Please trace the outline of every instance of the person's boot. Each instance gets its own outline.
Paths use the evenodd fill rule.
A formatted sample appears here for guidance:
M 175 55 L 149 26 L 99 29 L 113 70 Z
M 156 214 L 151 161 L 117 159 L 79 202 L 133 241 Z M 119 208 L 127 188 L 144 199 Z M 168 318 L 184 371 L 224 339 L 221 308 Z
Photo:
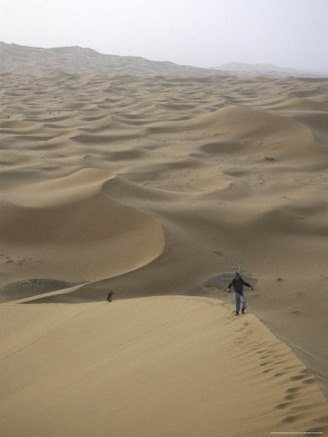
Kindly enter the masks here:
M 243 307 L 241 311 L 242 313 L 243 314 L 244 314 L 246 309 L 244 308 Z

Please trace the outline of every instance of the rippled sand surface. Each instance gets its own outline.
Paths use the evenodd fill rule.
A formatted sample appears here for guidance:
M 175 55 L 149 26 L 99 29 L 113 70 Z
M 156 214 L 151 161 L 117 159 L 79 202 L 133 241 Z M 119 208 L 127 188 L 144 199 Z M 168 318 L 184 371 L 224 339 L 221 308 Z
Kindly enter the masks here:
M 245 436 L 262 435 L 271 431 L 327 431 L 327 402 L 318 387 L 327 388 L 328 368 L 327 333 L 328 111 L 328 79 L 206 77 L 75 75 L 54 71 L 32 76 L 16 73 L 1 74 L 0 151 L 0 232 L 1 363 L 6 388 L 0 408 L 4 420 L 4 436 L 79 435 L 169 436 L 176 435 L 200 436 L 237 435 L 243 424 Z M 224 291 L 230 274 L 239 269 L 256 290 L 247 292 L 249 314 L 234 320 L 232 316 L 233 302 Z M 104 299 L 111 288 L 115 299 L 110 305 Z M 234 408 L 241 413 L 242 422 L 235 417 Z M 279 337 L 278 341 L 259 318 Z

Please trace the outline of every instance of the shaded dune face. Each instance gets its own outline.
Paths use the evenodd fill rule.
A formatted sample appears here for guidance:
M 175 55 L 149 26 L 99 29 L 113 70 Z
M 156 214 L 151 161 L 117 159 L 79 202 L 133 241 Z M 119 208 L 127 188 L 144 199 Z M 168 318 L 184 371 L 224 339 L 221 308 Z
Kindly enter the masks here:
M 162 252 L 164 247 L 164 237 L 161 225 L 149 216 L 109 198 L 102 188 L 103 184 L 112 177 L 108 172 L 94 169 L 84 169 L 66 177 L 42 183 L 27 185 L 17 193 L 1 200 L 0 229 L 4 246 L 16 248 L 16 253 L 29 253 L 34 263 L 34 277 L 40 277 L 44 275 L 69 281 L 83 281 L 108 277 L 127 272 L 148 263 Z

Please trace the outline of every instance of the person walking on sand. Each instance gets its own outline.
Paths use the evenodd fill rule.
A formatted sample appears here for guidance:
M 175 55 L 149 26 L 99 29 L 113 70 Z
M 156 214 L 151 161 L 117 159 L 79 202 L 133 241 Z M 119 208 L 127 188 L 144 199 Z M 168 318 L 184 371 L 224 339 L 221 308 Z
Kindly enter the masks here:
M 240 304 L 242 301 L 242 307 L 241 311 L 243 315 L 244 314 L 246 309 L 246 299 L 244 294 L 243 293 L 243 287 L 244 285 L 252 289 L 253 291 L 253 287 L 245 281 L 243 279 L 240 274 L 236 272 L 233 279 L 232 280 L 228 286 L 227 291 L 229 292 L 231 291 L 231 287 L 233 287 L 235 292 L 235 299 L 236 309 L 235 314 L 239 316 L 240 308 Z

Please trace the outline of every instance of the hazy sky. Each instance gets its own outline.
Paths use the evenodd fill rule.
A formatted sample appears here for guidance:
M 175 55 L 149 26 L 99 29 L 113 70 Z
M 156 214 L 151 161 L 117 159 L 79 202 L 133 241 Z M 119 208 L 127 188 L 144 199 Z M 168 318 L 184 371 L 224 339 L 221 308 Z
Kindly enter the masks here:
M 252 63 L 271 63 L 279 66 L 328 72 L 328 0 L 0 0 L 0 40 L 9 43 L 41 47 L 51 47 L 76 45 L 93 48 L 98 51 L 109 54 L 141 56 L 154 60 L 167 60 L 182 64 L 210 67 L 233 61 Z

